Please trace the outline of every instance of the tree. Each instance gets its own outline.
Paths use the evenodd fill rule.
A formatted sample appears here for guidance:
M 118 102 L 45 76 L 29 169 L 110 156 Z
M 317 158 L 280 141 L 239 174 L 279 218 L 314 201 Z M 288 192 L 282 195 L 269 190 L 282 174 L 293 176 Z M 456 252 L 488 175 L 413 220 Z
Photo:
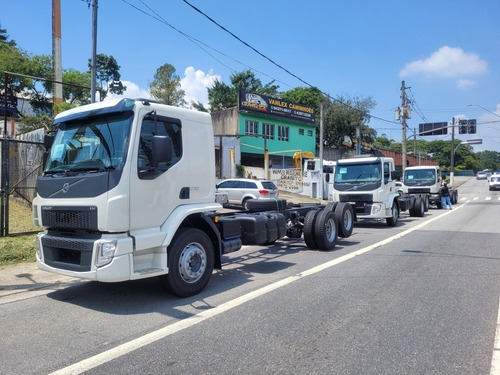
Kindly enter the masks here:
M 362 141 L 370 144 L 375 141 L 376 131 L 367 125 L 370 119 L 369 112 L 376 104 L 374 100 L 370 97 L 361 99 L 357 97 L 353 98 L 345 97 L 341 96 L 327 102 L 324 106 L 324 146 L 339 147 L 345 135 L 352 138 L 356 138 L 356 130 L 359 125 L 361 131 Z
M 99 87 L 101 101 L 110 93 L 121 95 L 126 89 L 126 88 L 121 81 L 121 75 L 119 72 L 120 67 L 114 57 L 103 54 L 96 54 L 96 83 Z M 88 64 L 90 71 L 92 68 L 92 62 L 90 58 Z
M 298 103 L 315 108 L 318 113 L 320 108 L 320 103 L 325 100 L 323 93 L 319 89 L 315 87 L 296 87 L 296 88 L 289 90 L 285 92 L 281 93 L 281 98 L 285 100 Z
M 74 69 L 64 70 L 62 78 L 63 82 L 81 86 L 85 87 L 79 87 L 67 85 L 63 85 L 63 96 L 64 100 L 73 103 L 82 105 L 90 103 L 89 87 L 91 86 L 91 77 L 90 72 L 83 73 Z
M 219 80 L 216 80 L 211 88 L 208 88 L 208 96 L 210 108 L 212 112 L 234 107 L 237 105 L 237 98 L 235 90 L 231 87 Z
M 177 106 L 185 106 L 186 102 L 184 98 L 185 94 L 184 90 L 181 89 L 180 81 L 180 77 L 175 74 L 175 68 L 170 64 L 167 63 L 158 68 L 154 76 L 154 80 L 150 84 L 150 92 L 152 97 L 165 104 Z
M 237 96 L 239 91 L 244 91 L 275 97 L 279 97 L 278 90 L 279 86 L 274 84 L 274 80 L 263 86 L 260 79 L 256 78 L 254 73 L 249 70 L 248 70 L 232 74 L 230 78 L 231 82 L 231 86 L 217 80 L 211 88 L 208 88 L 208 98 L 211 111 L 216 111 L 234 107 L 237 106 Z

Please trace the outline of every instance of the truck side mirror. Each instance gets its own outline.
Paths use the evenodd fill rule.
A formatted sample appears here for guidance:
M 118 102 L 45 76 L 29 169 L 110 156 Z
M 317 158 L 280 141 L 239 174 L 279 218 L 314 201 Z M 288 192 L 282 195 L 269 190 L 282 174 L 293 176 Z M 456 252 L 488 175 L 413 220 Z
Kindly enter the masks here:
M 172 159 L 172 151 L 173 147 L 171 138 L 167 136 L 154 135 L 152 139 L 152 166 L 157 167 L 159 163 L 169 163 Z
M 55 135 L 53 134 L 46 134 L 44 137 L 44 142 L 43 140 L 44 147 L 46 150 L 50 149 L 54 141 L 55 137 Z
M 391 172 L 391 179 L 394 180 L 399 181 L 401 178 L 401 173 L 399 171 L 395 170 L 394 170 L 392 171 Z

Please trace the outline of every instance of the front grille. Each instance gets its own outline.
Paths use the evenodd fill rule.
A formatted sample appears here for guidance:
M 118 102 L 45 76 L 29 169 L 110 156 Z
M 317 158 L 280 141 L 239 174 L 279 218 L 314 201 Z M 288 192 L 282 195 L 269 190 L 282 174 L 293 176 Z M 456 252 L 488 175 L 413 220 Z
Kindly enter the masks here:
M 41 208 L 42 214 L 42 222 L 43 226 L 51 229 L 74 230 L 98 231 L 97 214 L 97 207 L 93 206 L 79 207 L 80 206 L 71 207 L 67 206 L 61 207 L 49 207 L 45 206 Z
M 365 202 L 369 203 L 373 202 L 373 198 L 372 194 L 340 194 L 339 197 L 340 202 Z
M 90 271 L 91 267 L 93 246 L 95 241 L 100 238 L 100 234 L 82 234 L 82 238 L 69 237 L 62 233 L 49 233 L 42 237 L 42 245 L 45 263 L 51 266 L 58 268 L 81 272 Z

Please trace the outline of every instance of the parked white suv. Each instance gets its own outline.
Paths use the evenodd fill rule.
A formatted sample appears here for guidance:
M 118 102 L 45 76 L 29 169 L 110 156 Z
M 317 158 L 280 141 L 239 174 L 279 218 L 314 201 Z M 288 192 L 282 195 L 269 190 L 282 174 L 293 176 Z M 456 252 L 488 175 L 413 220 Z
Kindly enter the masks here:
M 275 184 L 271 181 L 265 180 L 260 180 L 237 178 L 239 179 L 229 179 L 219 182 L 216 186 L 216 193 L 226 193 L 228 197 L 228 203 L 231 204 L 241 205 L 244 209 L 248 209 L 246 204 L 249 199 L 272 198 L 278 198 L 279 191 Z

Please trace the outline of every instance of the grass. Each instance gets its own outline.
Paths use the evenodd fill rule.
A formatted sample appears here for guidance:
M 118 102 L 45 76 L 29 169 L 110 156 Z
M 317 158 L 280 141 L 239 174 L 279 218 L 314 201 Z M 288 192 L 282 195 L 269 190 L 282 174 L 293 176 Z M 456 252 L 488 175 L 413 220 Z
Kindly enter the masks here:
M 23 235 L 8 237 L 4 237 L 0 238 L 0 267 L 3 267 L 25 262 L 35 262 L 35 254 L 36 234 L 30 234 L 28 235 Z
M 23 201 L 11 197 L 9 200 L 9 237 L 0 237 L 0 268 L 24 262 L 35 262 L 35 257 L 36 233 L 30 234 L 20 234 L 16 235 L 16 233 L 23 233 L 39 231 L 42 229 L 34 226 L 31 211 L 31 207 Z

